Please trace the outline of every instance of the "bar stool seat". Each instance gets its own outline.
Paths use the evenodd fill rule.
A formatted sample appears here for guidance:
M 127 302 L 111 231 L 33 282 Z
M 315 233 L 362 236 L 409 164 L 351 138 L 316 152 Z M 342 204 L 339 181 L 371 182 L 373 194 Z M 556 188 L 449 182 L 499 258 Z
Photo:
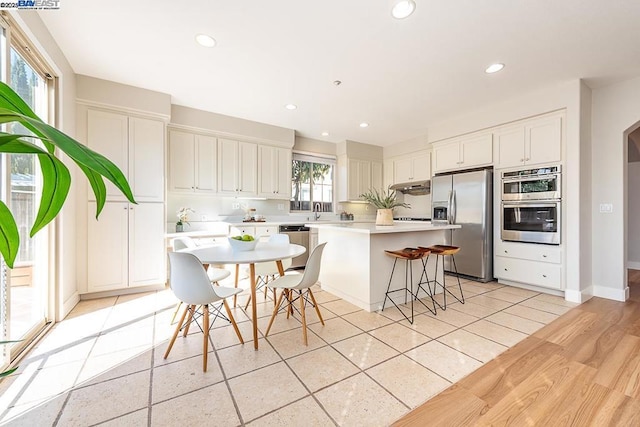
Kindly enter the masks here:
M 443 310 L 446 310 L 447 304 L 446 299 L 447 293 L 463 305 L 465 302 L 464 295 L 461 286 L 454 255 L 458 253 L 461 249 L 460 247 L 448 245 L 434 245 L 427 247 L 419 247 L 419 249 L 427 250 L 432 254 L 436 255 L 436 264 L 434 280 L 430 282 L 434 282 L 434 288 L 433 293 L 436 293 L 437 285 L 441 286 L 443 290 L 443 305 L 434 300 L 435 304 Z M 452 261 L 460 293 L 460 299 L 446 287 L 446 277 L 444 263 L 444 256 L 451 256 Z M 443 280 L 441 284 L 437 279 L 439 259 L 438 257 L 442 257 L 442 262 Z
M 394 258 L 394 262 L 390 276 L 389 281 L 382 308 L 383 312 L 388 298 L 392 303 L 408 321 L 412 324 L 414 319 L 414 309 L 413 304 L 414 300 L 418 300 L 429 310 L 435 315 L 435 300 L 432 308 L 428 306 L 421 300 L 417 299 L 417 291 L 414 295 L 413 288 L 413 270 L 411 261 L 417 260 L 421 260 L 429 255 L 430 251 L 425 248 L 405 248 L 398 250 L 385 250 L 386 254 Z M 396 265 L 399 259 L 405 261 L 405 284 L 404 288 L 390 290 L 391 285 Z M 404 292 L 405 296 L 405 304 L 407 304 L 407 296 L 410 295 L 411 307 L 411 319 L 405 314 L 391 297 L 390 295 L 397 292 Z M 419 289 L 422 282 L 418 283 L 418 289 Z

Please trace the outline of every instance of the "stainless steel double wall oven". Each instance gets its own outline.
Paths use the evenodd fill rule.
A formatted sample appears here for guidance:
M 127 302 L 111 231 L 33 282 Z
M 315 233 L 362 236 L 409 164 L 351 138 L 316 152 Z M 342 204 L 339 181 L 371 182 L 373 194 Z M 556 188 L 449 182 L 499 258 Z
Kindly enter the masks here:
M 557 165 L 502 173 L 501 182 L 502 201 L 501 206 L 501 240 L 559 245 L 561 237 L 561 167 Z

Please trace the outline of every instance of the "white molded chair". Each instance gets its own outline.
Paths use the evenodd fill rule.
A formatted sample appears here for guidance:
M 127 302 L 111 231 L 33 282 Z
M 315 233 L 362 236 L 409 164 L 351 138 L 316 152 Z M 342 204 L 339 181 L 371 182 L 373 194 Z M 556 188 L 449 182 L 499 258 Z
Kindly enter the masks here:
M 286 297 L 286 301 L 287 317 L 294 307 L 293 303 L 297 300 L 300 300 L 300 310 L 296 309 L 301 315 L 302 328 L 304 344 L 308 346 L 305 307 L 308 302 L 314 307 L 322 325 L 324 325 L 324 322 L 310 287 L 318 282 L 322 255 L 326 242 L 315 247 L 309 256 L 303 275 L 293 275 L 283 276 L 268 284 L 273 288 L 281 288 L 282 292 L 279 297 L 265 334 L 267 336 L 278 312 L 283 304 L 283 298 Z
M 240 342 L 244 344 L 243 340 L 232 313 L 225 299 L 235 295 L 241 291 L 240 289 L 220 286 L 212 286 L 206 273 L 197 257 L 189 253 L 169 252 L 170 270 L 170 281 L 171 289 L 179 300 L 187 305 L 182 315 L 167 349 L 164 355 L 165 360 L 170 352 L 180 330 L 184 330 L 183 336 L 187 336 L 190 324 L 196 322 L 204 333 L 203 356 L 203 372 L 207 370 L 208 343 L 210 327 L 209 318 L 210 312 L 214 314 L 212 325 L 216 318 L 220 317 L 231 322 Z M 225 308 L 228 318 L 221 313 L 221 305 Z M 199 322 L 201 317 L 203 321 L 201 325 Z M 214 304 L 221 301 L 223 304 Z
M 269 284 L 272 281 L 276 279 L 276 276 L 279 276 L 279 271 L 276 262 L 272 260 L 272 262 L 255 263 L 256 287 L 256 291 L 264 287 L 265 300 L 266 300 Z M 268 242 L 271 245 L 289 245 L 290 241 L 289 236 L 285 234 L 274 234 L 269 237 Z M 292 265 L 292 258 L 280 260 L 284 271 Z M 250 294 L 245 306 L 246 311 L 251 301 L 251 296 Z M 273 288 L 273 294 L 274 306 L 276 303 L 276 292 Z M 246 273 L 250 274 L 248 268 Z
M 207 264 L 201 264 L 205 270 L 210 281 L 214 284 L 218 286 L 220 281 L 230 276 L 231 273 L 227 270 L 222 268 L 216 268 L 212 267 Z M 177 237 L 172 240 L 172 245 L 173 251 L 180 251 L 186 249 L 193 249 L 198 246 L 194 240 L 186 235 L 182 237 Z M 178 313 L 182 303 L 178 303 L 175 310 L 170 323 L 173 324 Z

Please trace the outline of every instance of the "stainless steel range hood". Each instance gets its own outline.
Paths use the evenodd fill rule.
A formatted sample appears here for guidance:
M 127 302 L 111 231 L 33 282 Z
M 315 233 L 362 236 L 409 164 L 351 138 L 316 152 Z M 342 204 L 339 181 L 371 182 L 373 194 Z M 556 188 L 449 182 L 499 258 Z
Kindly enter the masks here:
M 425 195 L 430 194 L 430 190 L 431 184 L 430 180 L 425 180 L 421 181 L 416 181 L 412 182 L 402 183 L 395 184 L 390 186 L 390 189 L 407 194 L 414 195 Z

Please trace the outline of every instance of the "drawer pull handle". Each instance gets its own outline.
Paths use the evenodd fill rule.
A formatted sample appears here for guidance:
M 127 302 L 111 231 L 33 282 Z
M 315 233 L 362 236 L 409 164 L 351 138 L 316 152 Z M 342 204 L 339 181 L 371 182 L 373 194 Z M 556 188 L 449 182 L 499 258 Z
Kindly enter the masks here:
M 548 256 L 545 254 L 542 255 L 544 259 L 545 258 Z
M 545 274 L 543 274 L 543 277 L 545 278 L 548 276 Z
M 506 268 L 504 268 L 504 271 L 508 271 L 508 269 Z
M 504 250 L 504 253 L 508 253 L 508 251 L 506 250 Z

